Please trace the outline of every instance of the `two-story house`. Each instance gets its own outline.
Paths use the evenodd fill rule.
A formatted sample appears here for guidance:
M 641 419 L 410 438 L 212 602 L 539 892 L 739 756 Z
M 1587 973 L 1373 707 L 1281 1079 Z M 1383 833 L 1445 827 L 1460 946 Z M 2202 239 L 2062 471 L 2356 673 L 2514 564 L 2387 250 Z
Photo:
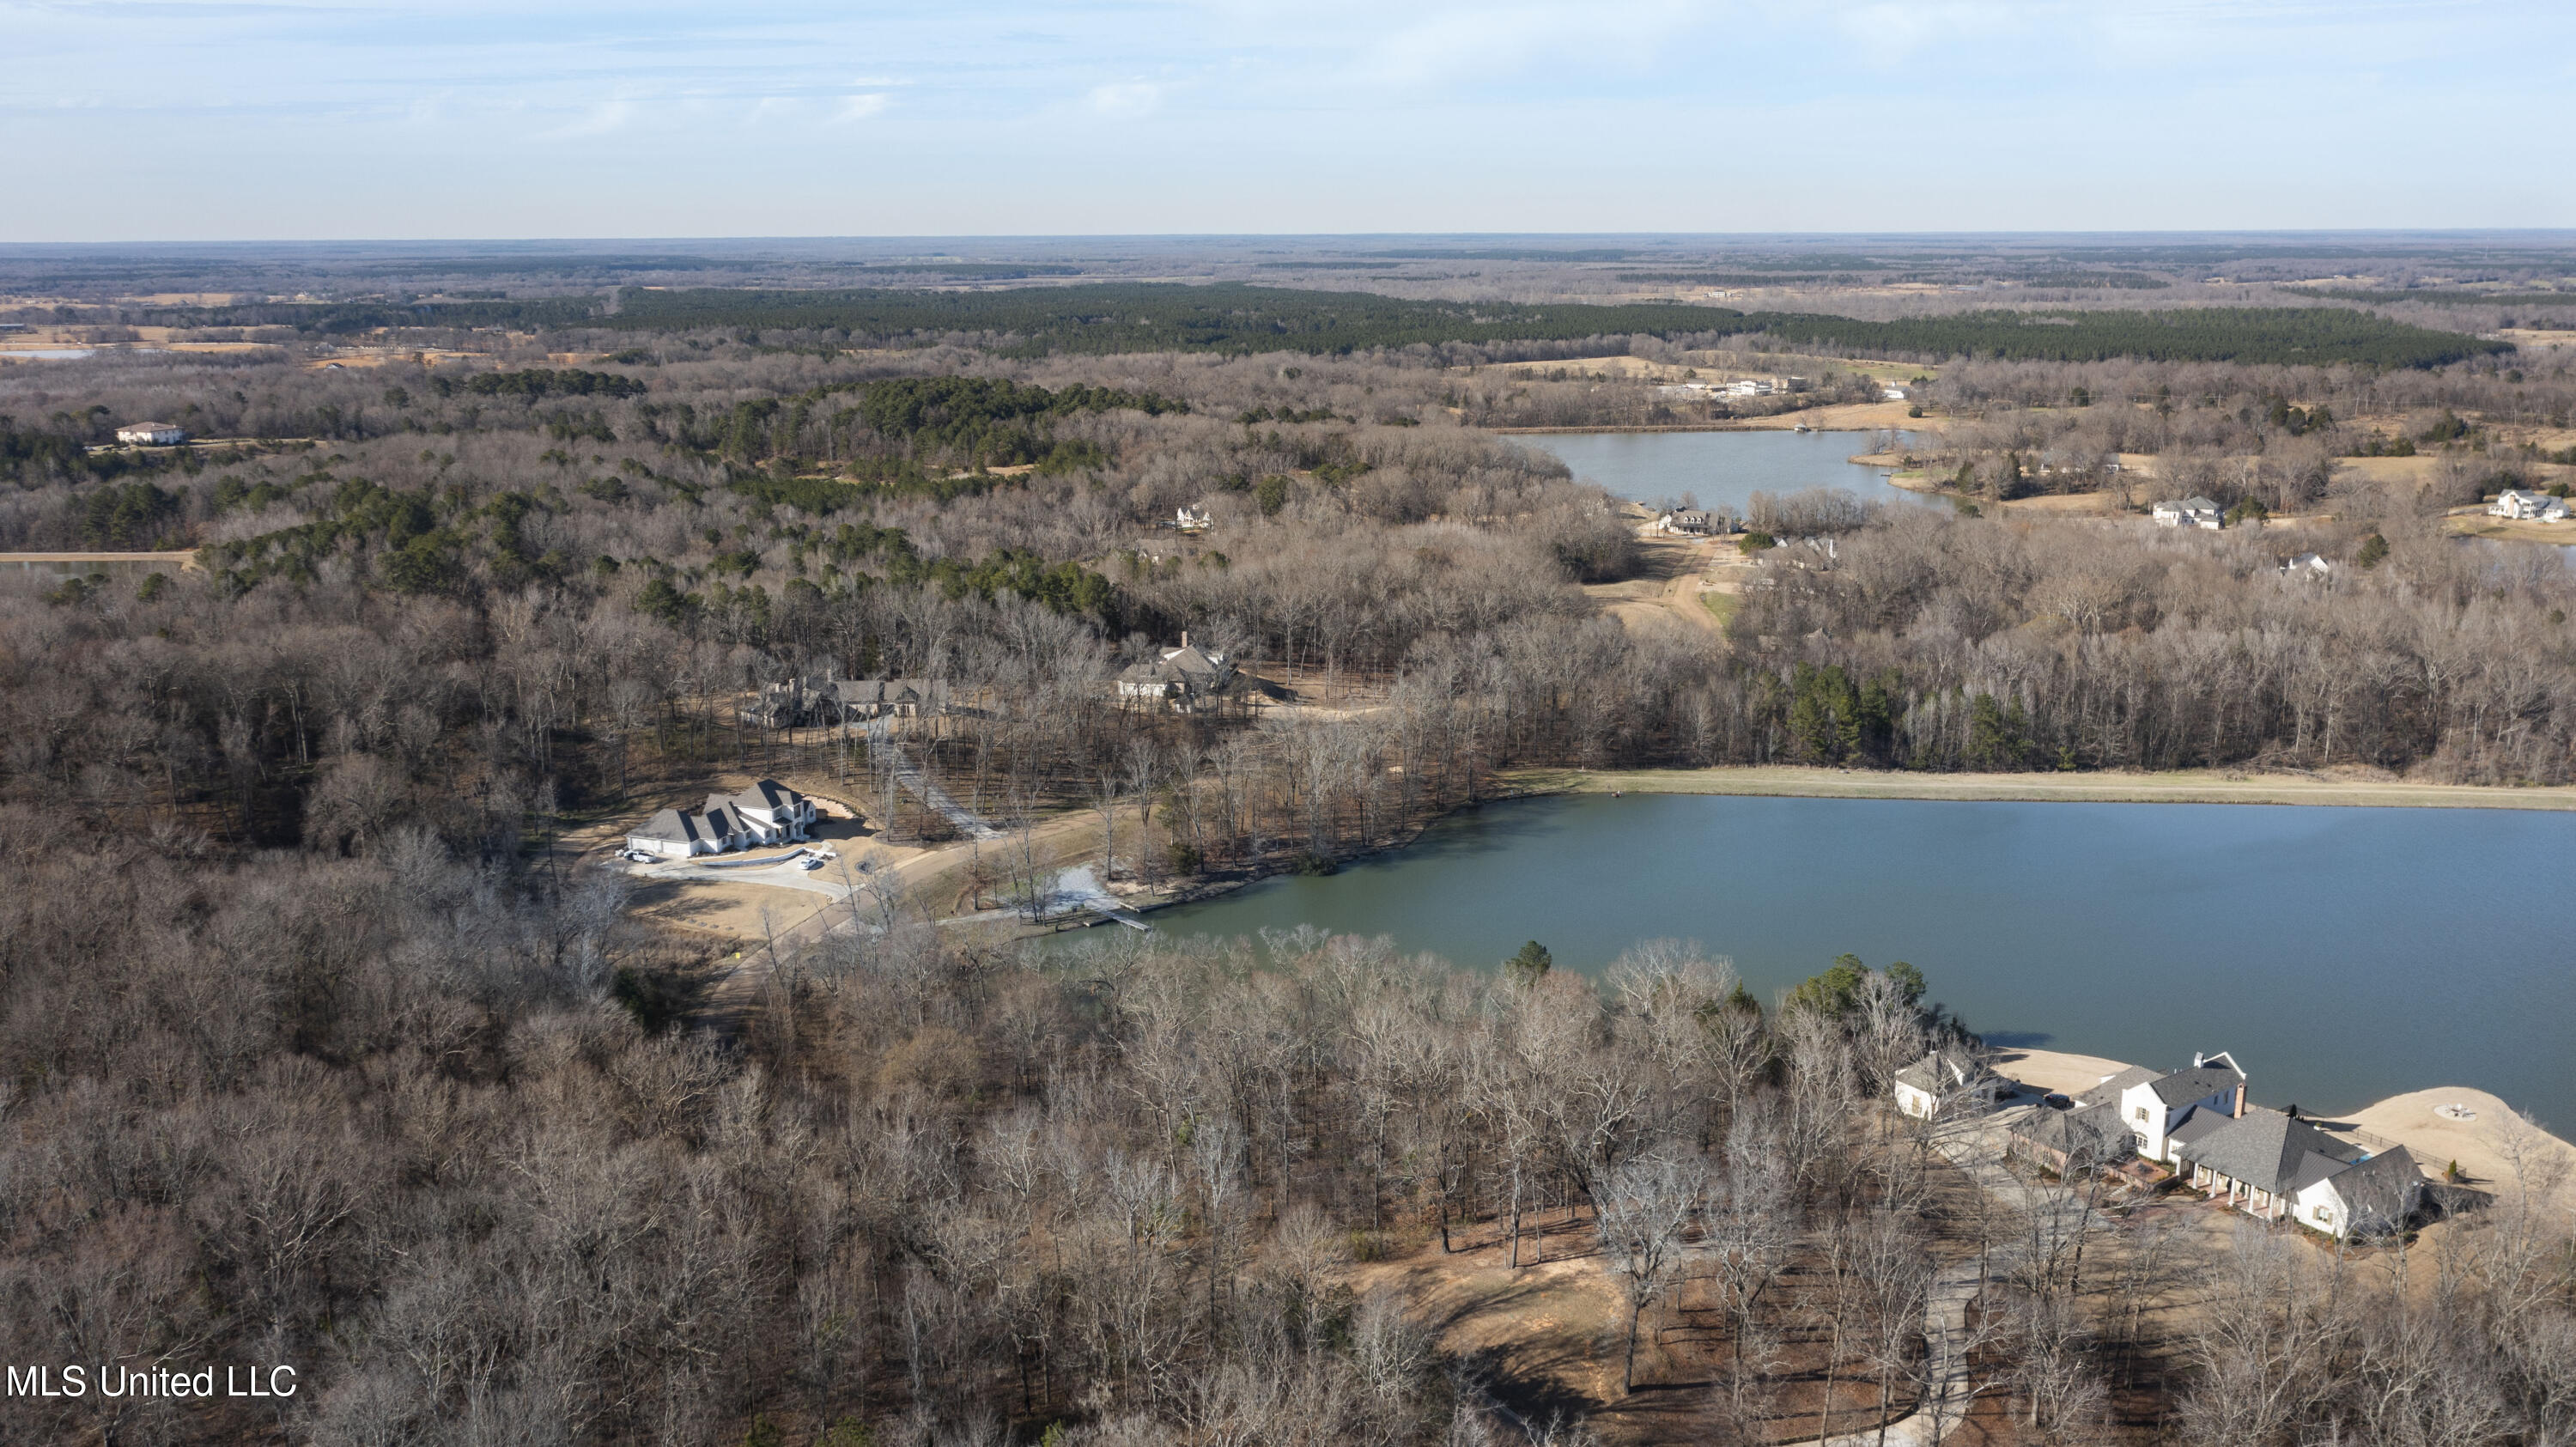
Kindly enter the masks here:
M 2192 1068 L 2166 1073 L 2136 1067 L 2103 1081 L 2081 1097 L 2085 1105 L 2109 1103 L 2116 1107 L 2121 1125 L 2129 1132 L 2140 1158 L 2163 1164 L 2171 1160 L 2174 1135 L 2198 1115 L 2212 1120 L 2236 1118 L 2244 1112 L 2246 1075 L 2224 1051 L 2206 1055 L 2196 1053 Z

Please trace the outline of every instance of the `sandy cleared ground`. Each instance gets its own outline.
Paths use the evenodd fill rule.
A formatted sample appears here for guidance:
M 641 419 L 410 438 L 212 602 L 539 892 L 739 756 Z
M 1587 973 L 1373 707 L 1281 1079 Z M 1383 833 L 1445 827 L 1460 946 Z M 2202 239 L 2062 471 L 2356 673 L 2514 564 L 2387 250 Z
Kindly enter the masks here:
M 2208 770 L 2153 773 L 1983 773 L 1925 774 L 1766 766 L 1679 770 L 1584 771 L 1531 769 L 1506 772 L 1505 781 L 1528 793 L 1591 792 L 1687 793 L 1768 796 L 2096 802 L 2163 802 L 2576 810 L 2576 787 L 2516 788 L 2411 783 L 2382 778 L 2258 774 Z
M 1662 534 L 1640 533 L 1641 576 L 1617 583 L 1585 585 L 1583 591 L 1595 599 L 1631 633 L 1663 632 L 1705 639 L 1720 636 L 1719 617 L 1700 601 L 1709 588 L 1704 576 L 1726 545 L 1712 540 Z
M 2042 1091 L 2075 1096 L 2130 1067 L 2124 1062 L 2069 1052 L 2029 1049 L 2001 1051 L 1995 1056 L 1994 1066 L 2001 1074 Z
M 796 925 L 829 903 L 824 897 L 805 891 L 757 884 L 690 880 L 656 880 L 643 883 L 630 897 L 630 910 L 641 918 L 683 929 L 722 936 L 737 942 L 755 942 Z
M 1794 430 L 1801 426 L 1820 431 L 1864 431 L 1884 429 L 1923 430 L 1927 424 L 1938 423 L 1935 418 L 1909 418 L 1907 412 L 1912 403 L 1897 401 L 1829 405 L 1765 416 L 1737 419 L 1737 425 L 1747 430 Z
M 2576 346 L 2576 332 L 2522 328 L 2507 328 L 2494 335 L 2511 342 L 2524 351 L 2543 351 Z
M 2510 1105 L 2492 1094 L 2467 1087 L 2451 1086 L 2397 1095 L 2335 1119 L 2402 1144 L 2430 1171 L 2437 1172 L 2456 1161 L 2471 1185 L 2488 1188 L 2512 1185 L 2517 1177 L 2512 1159 L 2518 1151 L 2535 1187 L 2544 1175 L 2561 1184 L 2576 1170 L 2576 1147 L 2515 1117 Z M 2435 1113 L 2437 1106 L 2465 1106 L 2476 1118 L 2462 1122 Z

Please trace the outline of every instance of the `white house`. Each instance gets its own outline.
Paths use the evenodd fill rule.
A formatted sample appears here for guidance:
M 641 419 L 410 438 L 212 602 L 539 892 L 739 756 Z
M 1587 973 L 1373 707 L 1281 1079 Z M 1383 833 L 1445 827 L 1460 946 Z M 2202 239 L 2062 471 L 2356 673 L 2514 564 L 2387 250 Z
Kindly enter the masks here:
M 1212 517 L 1210 511 L 1204 507 L 1194 509 L 1186 506 L 1176 509 L 1175 528 L 1184 533 L 1198 533 L 1208 531 L 1212 526 Z
M 2190 1183 L 2213 1199 L 2268 1220 L 2292 1219 L 2337 1238 L 2392 1229 L 2402 1224 L 2419 1202 L 2425 1183 L 2420 1167 L 2401 1145 L 2377 1152 L 2282 1111 L 2255 1108 L 2179 1147 L 2178 1160 L 2190 1168 Z
M 2164 1073 L 2137 1067 L 2108 1078 L 2080 1097 L 2085 1105 L 2113 1103 L 2141 1158 L 2155 1162 L 2169 1162 L 2178 1132 L 2195 1136 L 2244 1113 L 2246 1076 L 2226 1052 L 2195 1056 L 2192 1069 Z
M 748 824 L 776 834 L 777 838 L 765 842 L 805 839 L 807 827 L 816 819 L 816 807 L 806 796 L 773 780 L 763 779 L 724 802 Z
M 2318 554 L 2312 552 L 2300 554 L 2284 564 L 2282 570 L 2284 574 L 2292 577 L 2325 578 L 2330 577 L 2333 571 L 2332 563 Z
M 1905 388 L 1891 386 L 1882 388 L 1882 401 L 1905 401 L 1908 395 Z
M 1946 1105 L 1951 1113 L 1991 1109 L 2003 1082 L 1975 1055 L 1958 1048 L 1945 1046 L 1896 1072 L 1891 1083 L 1898 1110 L 1911 1117 L 1930 1120 L 1943 1113 Z
M 2157 525 L 2168 527 L 2194 527 L 2217 530 L 2223 527 L 2223 511 L 2215 501 L 2201 496 L 2194 496 L 2185 499 L 2155 503 L 2152 516 Z
M 1665 514 L 1658 520 L 1662 531 L 1698 535 L 1704 535 L 1712 532 L 1712 517 L 1706 510 L 1690 509 L 1680 509 Z
M 699 812 L 665 808 L 625 838 L 629 849 L 668 859 L 685 858 L 804 839 L 817 812 L 808 798 L 774 780 L 762 779 L 737 795 L 710 794 Z
M 116 439 L 120 444 L 163 446 L 176 445 L 186 442 L 187 436 L 185 430 L 175 425 L 164 422 L 143 422 L 119 427 L 115 433 Z
M 2564 520 L 2570 515 L 2567 500 L 2528 490 L 2508 489 L 2503 491 L 2487 510 L 2491 516 L 2519 520 L 2552 521 Z

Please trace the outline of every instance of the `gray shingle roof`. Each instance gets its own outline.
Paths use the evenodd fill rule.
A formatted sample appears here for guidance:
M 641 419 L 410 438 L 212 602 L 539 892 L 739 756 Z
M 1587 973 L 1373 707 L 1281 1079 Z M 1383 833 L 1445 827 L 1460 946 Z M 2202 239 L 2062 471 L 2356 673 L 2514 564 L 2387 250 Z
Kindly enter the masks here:
M 2178 1146 L 2176 1153 L 2183 1159 L 2204 1166 L 2239 1183 L 2275 1194 L 2291 1194 L 2367 1154 L 2361 1148 L 2280 1111 L 2254 1108 L 2193 1144 Z M 2334 1168 L 2318 1175 L 2307 1175 L 2310 1155 L 2321 1157 Z
M 803 796 L 796 791 L 771 779 L 763 779 L 756 782 L 729 801 L 742 807 L 778 811 L 791 809 L 803 800 Z
M 645 824 L 632 832 L 630 837 L 645 838 L 691 844 L 702 837 L 697 831 L 696 820 L 691 816 L 671 807 L 658 812 Z
M 2119 1119 L 2115 1105 L 2105 1102 L 2062 1111 L 2043 1108 L 2026 1115 L 2013 1128 L 2013 1133 L 2035 1145 L 2072 1156 L 2081 1154 L 2100 1164 L 2124 1157 L 2132 1148 L 2130 1135 Z
M 2345 1201 L 2353 1223 L 2399 1222 L 2412 1208 L 2424 1178 L 2419 1164 L 2403 1146 L 2395 1146 L 2385 1152 L 2349 1166 L 2331 1178 L 2332 1189 Z
M 2177 1147 L 2196 1144 L 2232 1124 L 2232 1118 L 2216 1110 L 2196 1109 L 2189 1114 L 2182 1123 L 2170 1132 L 2169 1138 Z
M 1989 1073 L 1984 1065 L 1971 1054 L 1953 1047 L 1942 1047 L 1898 1071 L 1894 1081 L 1934 1094 L 1969 1084 Z
M 2232 1092 L 2242 1079 L 2236 1072 L 2223 1067 L 2203 1066 L 2164 1075 L 2153 1083 L 2153 1094 L 2168 1106 L 2186 1105 L 2221 1093 Z
M 2157 1079 L 2159 1072 L 2141 1067 L 2132 1067 L 2102 1081 L 2076 1098 L 2086 1105 L 2115 1102 L 2127 1089 Z
M 708 837 L 719 839 L 748 832 L 745 824 L 733 811 L 729 801 L 724 796 L 710 795 L 702 812 Z

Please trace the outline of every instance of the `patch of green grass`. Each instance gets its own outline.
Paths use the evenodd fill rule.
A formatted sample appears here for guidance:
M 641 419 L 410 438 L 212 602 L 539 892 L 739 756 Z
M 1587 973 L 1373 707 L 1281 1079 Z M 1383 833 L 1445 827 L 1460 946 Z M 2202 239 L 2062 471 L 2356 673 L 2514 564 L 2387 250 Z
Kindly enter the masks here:
M 1721 627 L 1729 624 L 1740 606 L 1741 598 L 1738 594 L 1714 592 L 1702 592 L 1699 601 L 1715 618 Z

